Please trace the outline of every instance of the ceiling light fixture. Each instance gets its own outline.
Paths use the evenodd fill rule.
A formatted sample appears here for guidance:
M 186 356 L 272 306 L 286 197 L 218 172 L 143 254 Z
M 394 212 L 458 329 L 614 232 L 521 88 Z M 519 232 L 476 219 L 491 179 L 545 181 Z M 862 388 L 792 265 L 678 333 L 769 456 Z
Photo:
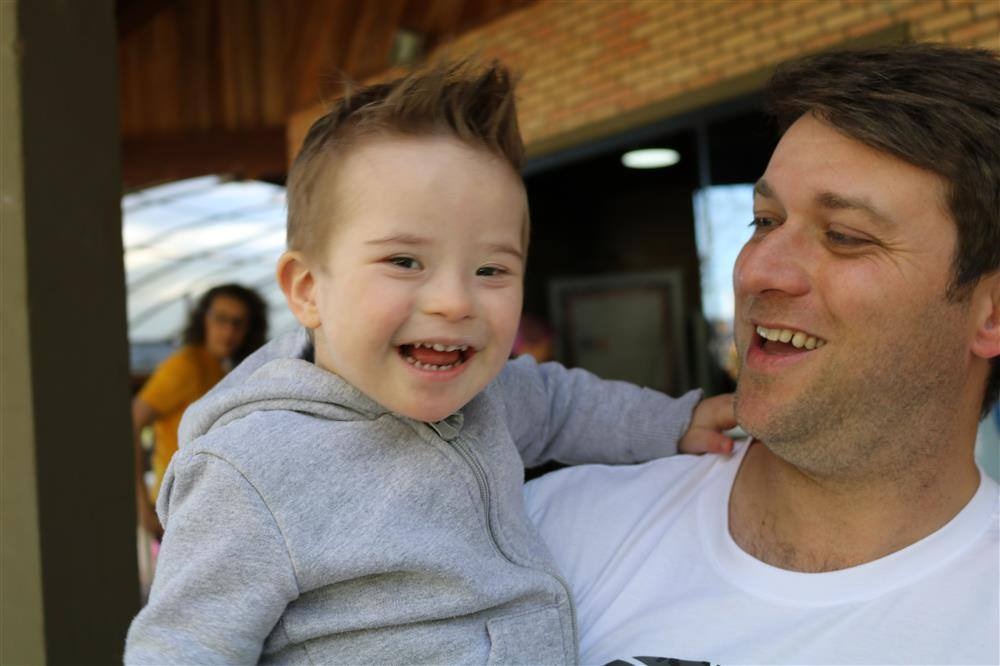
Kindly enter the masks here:
M 623 154 L 621 160 L 623 165 L 630 168 L 643 169 L 661 168 L 674 165 L 679 162 L 680 158 L 678 151 L 671 149 L 657 148 L 628 151 Z

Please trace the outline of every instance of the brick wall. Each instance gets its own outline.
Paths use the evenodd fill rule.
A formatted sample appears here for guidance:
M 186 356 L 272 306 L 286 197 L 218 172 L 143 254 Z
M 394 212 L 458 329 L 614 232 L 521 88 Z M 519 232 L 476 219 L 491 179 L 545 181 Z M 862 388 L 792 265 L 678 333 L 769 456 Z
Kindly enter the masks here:
M 738 95 L 759 87 L 777 62 L 846 42 L 868 39 L 934 41 L 1000 50 L 1000 0 L 542 0 L 463 35 L 437 49 L 431 56 L 498 58 L 520 71 L 519 108 L 522 129 L 530 155 L 540 155 Z M 296 151 L 309 125 L 322 111 L 318 107 L 294 115 L 289 122 L 289 145 Z

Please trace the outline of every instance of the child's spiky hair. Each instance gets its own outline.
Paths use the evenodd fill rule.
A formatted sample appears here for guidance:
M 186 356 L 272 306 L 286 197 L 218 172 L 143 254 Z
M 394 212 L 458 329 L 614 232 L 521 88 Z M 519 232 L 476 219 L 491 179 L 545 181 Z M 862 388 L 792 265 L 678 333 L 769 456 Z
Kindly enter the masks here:
M 309 254 L 323 246 L 329 224 L 319 224 L 315 209 L 318 177 L 339 158 L 345 156 L 352 144 L 367 137 L 383 135 L 452 136 L 471 145 L 483 148 L 505 160 L 519 174 L 524 158 L 524 150 L 517 122 L 513 76 L 506 67 L 495 61 L 482 67 L 468 60 L 439 64 L 418 70 L 391 82 L 347 89 L 343 97 L 331 106 L 331 110 L 312 125 L 288 176 L 287 247 Z

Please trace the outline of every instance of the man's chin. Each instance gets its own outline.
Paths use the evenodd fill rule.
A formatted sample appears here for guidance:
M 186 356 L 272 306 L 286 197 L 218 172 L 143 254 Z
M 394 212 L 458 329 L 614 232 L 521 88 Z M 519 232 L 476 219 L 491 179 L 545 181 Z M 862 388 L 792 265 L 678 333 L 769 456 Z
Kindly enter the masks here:
M 771 441 L 782 438 L 781 423 L 788 420 L 780 416 L 787 410 L 787 406 L 770 403 L 765 400 L 757 400 L 742 396 L 737 389 L 734 405 L 736 419 L 741 428 L 755 440 L 764 441 Z

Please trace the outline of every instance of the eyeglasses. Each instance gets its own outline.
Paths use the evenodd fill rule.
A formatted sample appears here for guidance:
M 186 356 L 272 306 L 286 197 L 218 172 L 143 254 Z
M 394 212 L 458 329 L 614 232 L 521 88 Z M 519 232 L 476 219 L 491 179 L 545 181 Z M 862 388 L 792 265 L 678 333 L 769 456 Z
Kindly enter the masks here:
M 227 314 L 210 310 L 207 314 L 208 320 L 212 323 L 221 326 L 231 326 L 239 330 L 245 329 L 249 323 L 245 317 L 231 316 Z

